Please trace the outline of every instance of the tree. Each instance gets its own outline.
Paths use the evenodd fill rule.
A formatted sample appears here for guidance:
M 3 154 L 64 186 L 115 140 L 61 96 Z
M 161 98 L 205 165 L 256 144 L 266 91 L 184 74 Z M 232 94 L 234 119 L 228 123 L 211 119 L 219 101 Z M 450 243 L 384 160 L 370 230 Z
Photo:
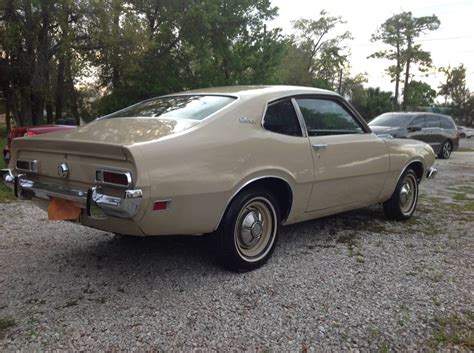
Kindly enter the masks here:
M 382 58 L 395 61 L 395 65 L 390 65 L 387 71 L 390 76 L 395 83 L 395 110 L 398 110 L 399 90 L 402 74 L 404 77 L 404 82 L 402 110 L 406 110 L 407 107 L 410 87 L 410 80 L 412 65 L 417 64 L 420 71 L 424 71 L 431 66 L 431 56 L 429 52 L 422 50 L 421 45 L 415 43 L 416 38 L 427 31 L 432 31 L 438 29 L 440 24 L 438 17 L 434 15 L 430 16 L 414 17 L 411 12 L 402 12 L 386 20 L 372 37 L 372 41 L 380 41 L 388 45 L 390 49 L 378 51 L 368 58 Z
M 344 52 L 346 48 L 344 44 L 346 40 L 352 39 L 351 33 L 347 31 L 340 34 L 335 34 L 338 26 L 345 23 L 340 17 L 329 16 L 326 11 L 321 11 L 320 16 L 317 20 L 307 19 L 301 19 L 293 22 L 293 27 L 297 35 L 290 36 L 287 41 L 287 51 L 281 67 L 281 75 L 283 83 L 306 85 L 312 85 L 324 88 L 334 89 L 338 86 L 340 73 L 342 73 L 348 61 L 348 54 Z
M 441 68 L 441 70 L 446 76 L 446 81 L 438 87 L 440 88 L 439 94 L 445 96 L 445 102 L 447 103 L 449 99 L 453 115 L 458 122 L 469 126 L 474 126 L 474 98 L 466 84 L 466 69 L 463 64 L 462 64 L 457 67 L 451 68 L 452 67 L 445 68 Z
M 361 114 L 367 121 L 369 121 L 381 114 L 392 110 L 392 102 L 393 98 L 391 92 L 385 92 L 380 90 L 380 88 L 364 88 L 361 86 L 358 88 L 353 90 L 351 100 L 351 102 L 354 106 Z
M 405 98 L 406 103 L 407 107 L 416 107 L 429 106 L 433 104 L 437 94 L 435 90 L 430 87 L 427 83 L 419 81 L 413 80 L 409 84 L 409 89 L 407 94 L 408 94 Z

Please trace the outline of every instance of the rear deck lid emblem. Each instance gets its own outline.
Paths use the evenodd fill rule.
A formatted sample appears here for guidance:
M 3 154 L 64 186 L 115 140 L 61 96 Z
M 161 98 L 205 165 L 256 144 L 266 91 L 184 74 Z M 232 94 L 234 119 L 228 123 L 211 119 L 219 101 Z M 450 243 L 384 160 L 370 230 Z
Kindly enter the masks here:
M 63 178 L 67 178 L 69 174 L 69 166 L 65 163 L 60 163 L 58 166 L 58 175 Z

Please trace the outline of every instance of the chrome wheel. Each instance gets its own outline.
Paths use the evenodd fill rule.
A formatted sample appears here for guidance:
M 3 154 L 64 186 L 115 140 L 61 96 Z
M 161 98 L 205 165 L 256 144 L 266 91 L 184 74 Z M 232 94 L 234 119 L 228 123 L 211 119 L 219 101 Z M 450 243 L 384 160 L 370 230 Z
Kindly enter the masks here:
M 258 261 L 267 255 L 273 244 L 277 230 L 276 223 L 277 218 L 275 210 L 272 204 L 266 199 L 262 197 L 257 197 L 248 201 L 241 210 L 238 215 L 234 231 L 235 245 L 241 257 L 250 262 Z
M 401 212 L 405 215 L 410 215 L 413 211 L 416 204 L 417 196 L 417 181 L 413 174 L 407 174 L 404 179 L 401 186 L 400 191 L 399 200 L 399 204 Z
M 445 142 L 442 148 L 442 155 L 444 159 L 448 159 L 449 158 L 452 151 L 451 143 L 447 142 Z

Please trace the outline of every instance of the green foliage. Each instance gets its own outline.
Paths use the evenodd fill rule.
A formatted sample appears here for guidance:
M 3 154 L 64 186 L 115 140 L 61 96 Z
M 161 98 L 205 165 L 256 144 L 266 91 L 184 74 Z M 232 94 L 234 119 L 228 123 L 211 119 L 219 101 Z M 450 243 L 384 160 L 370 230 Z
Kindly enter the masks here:
M 463 64 L 462 64 L 457 67 L 451 68 L 452 67 L 445 68 L 441 68 L 441 71 L 446 75 L 446 79 L 445 83 L 441 84 L 439 94 L 445 96 L 445 102 L 447 103 L 449 98 L 452 113 L 457 122 L 469 126 L 474 126 L 474 98 L 467 86 L 466 81 L 466 69 Z
M 285 84 L 291 84 L 309 86 L 314 86 L 322 88 L 335 89 L 339 86 L 338 78 L 348 63 L 348 54 L 344 52 L 346 48 L 345 42 L 352 38 L 350 32 L 345 32 L 341 34 L 336 34 L 339 26 L 345 23 L 340 17 L 329 16 L 325 11 L 321 11 L 318 19 L 301 19 L 293 22 L 293 26 L 296 34 L 290 37 L 286 42 L 286 54 L 279 69 L 281 82 Z
M 364 117 L 366 121 L 370 121 L 377 116 L 383 113 L 392 111 L 393 103 L 393 98 L 391 92 L 386 92 L 382 91 L 378 88 L 366 88 L 361 87 L 353 91 L 352 96 L 351 103 L 359 112 Z
M 408 95 L 405 99 L 407 103 L 407 106 L 413 107 L 428 106 L 434 103 L 434 98 L 436 98 L 436 91 L 430 87 L 427 83 L 419 81 L 413 80 L 409 83 Z

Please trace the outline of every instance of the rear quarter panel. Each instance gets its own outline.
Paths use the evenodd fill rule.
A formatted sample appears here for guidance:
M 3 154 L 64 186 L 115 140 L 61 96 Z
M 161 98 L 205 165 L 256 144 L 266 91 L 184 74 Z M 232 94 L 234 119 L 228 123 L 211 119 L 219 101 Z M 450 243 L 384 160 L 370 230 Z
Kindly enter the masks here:
M 203 121 L 197 126 L 179 135 L 175 135 L 157 141 L 138 144 L 130 147 L 132 154 L 141 156 L 136 164 L 146 166 L 147 177 L 150 184 L 150 202 L 140 225 L 145 234 L 153 235 L 170 234 L 195 234 L 212 232 L 216 229 L 229 201 L 240 188 L 250 181 L 263 177 L 272 176 L 284 179 L 289 183 L 293 193 L 294 204 L 289 217 L 304 212 L 308 201 L 314 176 L 313 162 L 308 138 L 282 135 L 264 130 L 260 124 L 266 101 L 255 100 L 244 104 L 238 104 L 225 111 L 225 116 L 215 117 Z M 153 201 L 170 200 L 169 209 L 162 211 L 152 211 Z M 255 123 L 242 123 L 240 120 L 244 116 Z

